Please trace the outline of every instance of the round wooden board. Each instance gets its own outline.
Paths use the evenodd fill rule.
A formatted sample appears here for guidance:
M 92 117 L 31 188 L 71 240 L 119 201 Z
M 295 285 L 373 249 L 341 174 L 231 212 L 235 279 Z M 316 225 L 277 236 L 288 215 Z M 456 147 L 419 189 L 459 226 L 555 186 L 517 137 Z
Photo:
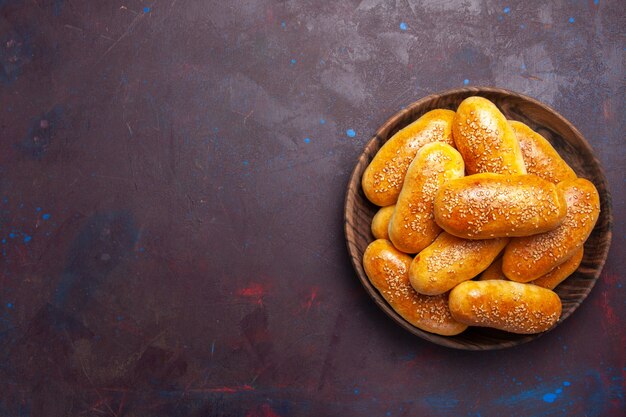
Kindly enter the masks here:
M 362 266 L 362 256 L 368 244 L 374 240 L 370 229 L 371 221 L 378 208 L 367 200 L 361 188 L 361 178 L 365 169 L 383 144 L 399 130 L 411 123 L 428 111 L 439 108 L 455 110 L 463 99 L 472 96 L 482 96 L 494 102 L 508 119 L 524 122 L 547 139 L 578 175 L 593 182 L 600 195 L 601 211 L 597 224 L 585 244 L 584 257 L 578 270 L 555 289 L 563 303 L 563 313 L 555 327 L 568 318 L 588 295 L 600 275 L 609 251 L 612 223 L 611 198 L 603 170 L 591 147 L 579 131 L 569 122 L 550 107 L 524 95 L 503 89 L 484 87 L 469 87 L 449 90 L 420 99 L 393 116 L 381 127 L 367 144 L 354 169 L 348 185 L 344 208 L 345 232 L 348 249 L 352 263 L 363 286 L 378 306 L 398 324 L 413 334 L 437 344 L 453 348 L 472 350 L 485 350 L 507 348 L 530 341 L 546 333 L 531 335 L 518 335 L 487 328 L 470 328 L 459 335 L 450 337 L 437 335 L 420 330 L 409 323 L 393 310 L 369 281 Z

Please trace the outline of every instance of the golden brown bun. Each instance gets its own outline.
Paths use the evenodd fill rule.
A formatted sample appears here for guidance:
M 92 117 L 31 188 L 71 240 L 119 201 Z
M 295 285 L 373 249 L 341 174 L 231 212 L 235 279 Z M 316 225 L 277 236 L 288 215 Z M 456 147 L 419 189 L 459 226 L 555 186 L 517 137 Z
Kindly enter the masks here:
M 503 273 L 511 280 L 521 282 L 528 282 L 536 279 L 547 273 L 574 255 L 575 251 L 581 247 L 591 232 L 599 216 L 600 206 L 598 193 L 594 185 L 586 179 L 579 178 L 575 180 L 561 182 L 557 186 L 564 194 L 567 206 L 567 214 L 561 225 L 552 231 L 532 236 L 512 239 L 505 251 L 503 257 Z
M 573 273 L 577 269 L 581 262 L 583 255 L 583 247 L 582 247 L 576 251 L 573 256 L 563 263 L 546 274 L 529 283 L 548 289 L 553 289 Z M 498 257 L 476 280 L 478 281 L 493 280 L 508 280 L 502 270 L 502 257 Z
M 490 173 L 481 173 L 449 181 L 441 186 L 434 203 L 435 220 L 445 231 L 456 236 L 469 239 L 480 239 L 513 236 L 527 236 L 552 230 L 562 222 L 566 214 L 566 207 L 563 194 L 555 185 L 534 175 L 505 175 Z
M 507 244 L 510 239 L 506 238 L 483 240 L 469 240 L 458 238 L 443 231 L 432 244 L 416 255 L 409 269 L 409 276 L 411 284 L 416 291 L 422 294 L 431 295 L 441 294 L 448 291 L 460 282 L 471 279 L 487 268 Z
M 555 325 L 561 314 L 562 306 L 558 295 L 550 290 L 529 284 L 524 284 L 502 280 L 490 280 L 486 281 L 469 281 L 461 283 L 450 292 L 449 305 L 452 316 L 458 321 L 471 326 L 490 327 L 518 334 L 531 334 L 543 332 Z
M 386 206 L 395 204 L 402 187 L 406 173 L 410 164 L 421 147 L 426 144 L 437 141 L 447 143 L 454 146 L 451 133 L 451 127 L 454 111 L 438 109 L 428 112 L 417 120 L 395 134 L 383 145 L 364 172 L 362 179 L 362 188 L 367 198 L 373 203 L 379 206 Z
M 375 286 L 392 308 L 413 325 L 428 332 L 449 336 L 459 334 L 468 327 L 452 319 L 448 307 L 448 295 L 444 294 L 436 297 L 431 297 L 418 294 L 414 291 L 409 282 L 408 271 L 411 261 L 411 257 L 395 249 L 389 240 L 380 239 L 373 242 L 366 248 L 363 258 L 363 265 L 370 282 Z
M 577 177 L 575 173 L 560 156 L 557 151 L 553 148 L 549 141 L 526 125 L 524 123 L 516 121 L 508 121 L 513 129 L 520 145 L 523 158 L 528 174 L 533 174 L 542 178 L 555 184 L 567 180 L 572 180 Z
M 390 206 L 382 207 L 378 211 L 374 216 L 372 220 L 371 229 L 373 236 L 377 239 L 388 239 L 389 237 L 388 231 L 390 219 L 393 214 L 395 208 L 395 204 Z
M 464 177 L 464 166 L 462 158 L 458 151 L 447 144 L 435 142 L 423 146 L 418 153 L 408 169 L 401 192 L 399 196 L 389 224 L 389 238 L 398 250 L 408 253 L 416 253 L 432 243 L 442 229 L 435 222 L 433 214 L 433 201 L 441 184 L 450 179 Z
M 453 137 L 457 148 L 463 157 L 468 175 L 478 173 L 489 172 L 507 174 L 525 174 L 526 171 L 519 144 L 511 127 L 505 117 L 491 101 L 481 97 L 469 97 L 460 104 L 455 115 L 453 123 Z
M 478 281 L 493 280 L 505 280 L 507 279 L 502 271 L 502 257 L 499 257 L 484 271 L 482 273 L 476 280 Z
M 582 260 L 584 252 L 584 248 L 582 247 L 576 251 L 573 256 L 563 263 L 559 265 L 547 274 L 531 282 L 533 284 L 544 288 L 551 289 L 556 288 L 559 284 L 576 271 Z

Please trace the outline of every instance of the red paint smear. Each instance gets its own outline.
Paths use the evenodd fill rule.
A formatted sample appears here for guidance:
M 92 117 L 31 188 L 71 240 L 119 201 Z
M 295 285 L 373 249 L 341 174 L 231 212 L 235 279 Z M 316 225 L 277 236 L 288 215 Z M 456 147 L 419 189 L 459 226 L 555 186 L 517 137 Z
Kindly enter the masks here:
M 619 279 L 618 275 L 615 274 L 603 273 L 601 278 L 604 283 L 611 287 L 616 285 Z
M 304 304 L 304 309 L 308 312 L 313 305 L 319 304 L 319 302 L 315 302 L 315 301 L 317 297 L 319 288 L 317 287 L 313 287 L 310 294 L 307 298 Z
M 236 292 L 237 295 L 247 297 L 255 297 L 260 298 L 266 295 L 266 290 L 262 284 L 256 283 L 252 283 L 247 287 L 240 289 Z
M 269 405 L 265 404 L 262 405 L 253 409 L 249 410 L 247 414 L 246 413 L 246 417 L 282 417 L 274 411 L 273 411 Z
M 609 291 L 604 291 L 601 293 L 600 306 L 601 306 L 609 326 L 615 326 L 619 324 L 619 320 L 614 310 L 609 303 Z

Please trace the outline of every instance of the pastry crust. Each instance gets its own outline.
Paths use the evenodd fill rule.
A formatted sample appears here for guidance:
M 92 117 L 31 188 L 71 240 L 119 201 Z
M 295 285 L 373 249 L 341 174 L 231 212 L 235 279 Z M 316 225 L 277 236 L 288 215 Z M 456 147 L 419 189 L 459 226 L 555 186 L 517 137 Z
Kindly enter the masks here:
M 469 281 L 461 283 L 450 292 L 449 305 L 452 316 L 458 321 L 471 326 L 490 327 L 518 334 L 531 334 L 543 332 L 555 325 L 561 315 L 562 307 L 561 302 L 557 294 L 550 290 L 530 284 L 524 284 L 502 280 L 489 280 L 487 281 Z
M 461 282 L 471 279 L 487 268 L 505 247 L 510 239 L 504 238 L 481 240 L 468 240 L 456 237 L 443 231 L 433 243 L 418 254 L 410 265 L 409 278 L 414 289 L 421 294 L 434 295 L 445 293 Z
M 499 257 L 484 271 L 476 278 L 477 281 L 494 280 L 498 280 L 507 279 L 502 271 L 502 257 Z
M 414 326 L 429 332 L 449 336 L 455 335 L 464 331 L 468 327 L 452 319 L 448 306 L 448 294 L 444 294 L 434 297 L 427 296 L 416 293 L 409 283 L 408 272 L 412 257 L 397 250 L 388 240 L 378 239 L 370 244 L 366 249 L 363 258 L 363 266 L 370 281 L 377 289 L 393 309 Z
M 464 165 L 461 155 L 452 147 L 443 143 L 432 143 L 423 146 L 411 164 L 405 178 L 404 184 L 389 224 L 389 238 L 397 249 L 407 253 L 417 253 L 432 243 L 442 230 L 435 222 L 433 212 L 433 201 L 441 185 L 450 179 L 461 178 L 464 174 Z
M 561 225 L 555 229 L 541 234 L 513 239 L 506 249 L 503 256 L 503 272 L 509 279 L 519 282 L 528 282 L 536 279 L 546 274 L 573 256 L 576 251 L 582 246 L 593 229 L 600 213 L 599 195 L 594 185 L 586 179 L 580 178 L 574 180 L 561 182 L 557 186 L 564 194 L 567 206 L 567 214 Z
M 522 122 L 510 120 L 509 123 L 513 129 L 519 143 L 526 169 L 528 173 L 536 175 L 555 184 L 563 181 L 576 179 L 577 177 L 575 173 L 552 146 L 549 141 L 526 125 Z
M 566 206 L 563 194 L 555 185 L 534 175 L 505 175 L 490 173 L 483 173 L 452 180 L 441 186 L 434 203 L 434 210 L 436 223 L 449 233 L 467 239 L 482 239 L 498 237 L 527 236 L 545 232 L 556 228 L 563 220 L 566 214 Z
M 555 288 L 568 277 L 577 270 L 582 260 L 584 253 L 584 248 L 582 247 L 576 251 L 573 256 L 563 263 L 555 268 L 547 274 L 531 282 L 532 284 L 540 286 L 544 288 L 551 289 Z
M 374 216 L 372 220 L 371 229 L 373 236 L 377 239 L 389 239 L 388 229 L 390 220 L 395 208 L 395 204 L 390 206 L 380 208 Z
M 410 164 L 421 147 L 427 143 L 436 142 L 444 142 L 454 147 L 451 130 L 455 113 L 450 110 L 437 109 L 426 113 L 416 121 L 412 123 L 395 134 L 382 146 L 364 172 L 362 179 L 362 187 L 366 197 L 373 203 L 379 206 L 386 206 L 395 204 L 402 187 L 406 173 Z
M 525 174 L 526 170 L 518 141 L 512 128 L 507 121 L 505 117 L 491 101 L 481 97 L 470 97 L 461 102 L 454 117 L 453 126 L 453 137 L 457 148 L 462 155 L 466 166 L 466 173 L 469 175 L 478 173 L 489 172 L 507 174 Z

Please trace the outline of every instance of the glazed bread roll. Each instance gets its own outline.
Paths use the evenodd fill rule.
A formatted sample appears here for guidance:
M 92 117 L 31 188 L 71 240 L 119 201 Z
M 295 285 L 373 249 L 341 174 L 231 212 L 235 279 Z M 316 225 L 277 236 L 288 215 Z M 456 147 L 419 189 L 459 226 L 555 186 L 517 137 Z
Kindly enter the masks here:
M 451 235 L 443 231 L 433 243 L 418 254 L 411 264 L 409 271 L 410 282 L 414 289 L 421 294 L 434 295 L 445 293 L 461 282 L 472 279 L 489 266 L 507 244 L 510 239 L 506 238 L 483 240 L 466 240 Z
M 554 289 L 577 269 L 581 262 L 583 255 L 583 247 L 582 247 L 576 251 L 573 256 L 563 263 L 546 274 L 529 283 L 548 289 Z M 476 280 L 478 281 L 493 280 L 507 280 L 507 279 L 502 270 L 502 256 L 493 262 Z
M 576 251 L 582 246 L 590 234 L 599 216 L 600 206 L 598 193 L 594 185 L 586 179 L 578 178 L 578 179 L 561 182 L 557 186 L 564 194 L 567 207 L 567 213 L 561 225 L 555 229 L 541 234 L 513 239 L 505 250 L 503 257 L 503 271 L 507 278 L 519 282 L 528 282 L 536 279 L 546 274 L 573 256 Z
M 388 239 L 389 237 L 388 231 L 390 219 L 393 214 L 395 208 L 395 204 L 390 206 L 382 207 L 378 211 L 374 216 L 372 220 L 371 229 L 373 236 L 377 239 Z
M 567 180 L 572 180 L 577 177 L 575 173 L 560 156 L 548 141 L 542 136 L 523 123 L 516 121 L 509 121 L 510 126 L 512 127 L 520 146 L 527 173 L 536 175 L 555 184 Z
M 386 206 L 395 204 L 402 187 L 406 173 L 410 164 L 421 147 L 428 143 L 440 141 L 454 146 L 451 133 L 451 126 L 454 112 L 449 110 L 434 110 L 425 114 L 417 120 L 395 134 L 383 145 L 364 172 L 362 179 L 362 188 L 367 198 L 373 203 L 379 206 Z
M 490 173 L 481 173 L 449 181 L 441 186 L 434 203 L 435 222 L 446 231 L 456 236 L 469 239 L 481 239 L 512 236 L 527 236 L 552 230 L 562 222 L 566 214 L 566 206 L 563 194 L 555 185 L 534 175 L 505 175 Z
M 409 284 L 408 272 L 411 261 L 411 257 L 395 249 L 389 240 L 380 239 L 373 242 L 366 248 L 363 258 L 363 265 L 368 278 L 394 310 L 413 325 L 428 332 L 449 336 L 459 334 L 468 327 L 453 320 L 448 308 L 448 294 L 432 297 L 417 294 Z
M 450 310 L 454 319 L 469 326 L 490 327 L 518 334 L 531 334 L 543 332 L 555 325 L 561 315 L 562 307 L 561 302 L 557 294 L 550 290 L 533 285 L 501 280 L 490 280 L 486 281 L 469 281 L 461 283 L 450 292 L 449 303 Z
M 418 153 L 408 169 L 401 192 L 399 196 L 389 224 L 389 238 L 398 250 L 408 253 L 416 253 L 432 243 L 442 229 L 435 222 L 433 214 L 433 201 L 440 185 L 451 179 L 463 177 L 464 173 L 464 166 L 462 158 L 458 151 L 447 144 L 434 142 L 423 146 Z
M 488 172 L 507 174 L 525 174 L 526 170 L 518 141 L 511 127 L 505 117 L 491 101 L 481 97 L 469 97 L 460 104 L 455 115 L 453 123 L 453 135 L 456 146 L 463 157 L 468 175 L 479 173 Z
M 532 284 L 549 289 L 554 289 L 564 280 L 577 270 L 582 260 L 584 253 L 584 248 L 582 247 L 576 251 L 573 256 L 563 263 L 559 265 L 547 274 L 531 282 Z
M 502 271 L 502 257 L 499 257 L 484 271 L 482 273 L 476 280 L 480 281 L 491 280 L 505 280 L 507 279 L 504 275 Z

